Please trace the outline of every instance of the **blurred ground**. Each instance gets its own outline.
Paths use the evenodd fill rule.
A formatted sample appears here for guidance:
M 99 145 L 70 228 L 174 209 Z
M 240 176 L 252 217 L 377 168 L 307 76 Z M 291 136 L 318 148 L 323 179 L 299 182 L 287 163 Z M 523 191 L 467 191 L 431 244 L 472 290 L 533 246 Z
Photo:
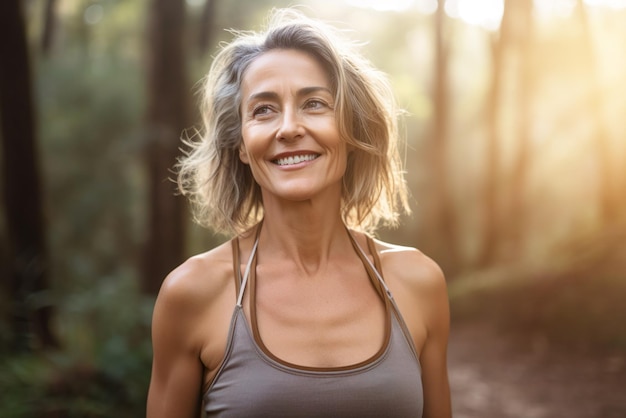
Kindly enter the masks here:
M 528 336 L 516 337 L 498 332 L 493 326 L 477 321 L 453 322 L 449 346 L 449 374 L 452 393 L 453 413 L 454 418 L 550 418 L 557 417 L 580 418 L 609 418 L 626 417 L 626 357 L 622 354 L 577 349 L 573 351 L 564 346 L 558 347 L 550 346 L 545 338 Z

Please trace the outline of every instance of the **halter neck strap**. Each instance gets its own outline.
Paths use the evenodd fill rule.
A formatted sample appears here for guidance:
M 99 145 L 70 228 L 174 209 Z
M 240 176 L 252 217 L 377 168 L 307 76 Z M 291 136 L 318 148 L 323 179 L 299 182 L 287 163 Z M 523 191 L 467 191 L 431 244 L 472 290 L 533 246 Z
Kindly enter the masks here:
M 246 267 L 239 290 L 239 294 L 237 300 L 237 306 L 242 307 L 243 297 L 250 272 L 252 264 L 256 256 L 256 253 L 259 241 L 261 225 L 260 223 L 257 228 L 256 237 L 255 242 L 250 253 Z
M 346 229 L 351 240 L 354 248 L 358 251 L 362 258 L 369 266 L 386 293 L 391 300 L 393 300 L 392 294 L 390 290 L 376 267 L 372 262 L 360 245 L 350 230 L 346 226 Z M 371 245 L 373 257 L 376 257 L 375 249 L 373 245 Z M 372 239 L 368 236 L 366 236 L 369 243 Z
M 359 253 L 361 257 L 368 265 L 389 298 L 393 301 L 393 297 L 391 292 L 381 275 L 378 268 L 376 266 L 370 259 L 360 245 L 349 228 L 345 227 L 355 250 Z M 244 293 L 246 288 L 252 265 L 256 257 L 256 254 L 259 241 L 261 226 L 261 222 L 257 227 L 256 238 L 248 259 L 242 280 L 239 288 L 239 292 L 237 300 L 237 305 L 241 307 L 242 306 Z M 372 239 L 367 235 L 368 246 L 372 253 L 373 257 L 377 257 Z

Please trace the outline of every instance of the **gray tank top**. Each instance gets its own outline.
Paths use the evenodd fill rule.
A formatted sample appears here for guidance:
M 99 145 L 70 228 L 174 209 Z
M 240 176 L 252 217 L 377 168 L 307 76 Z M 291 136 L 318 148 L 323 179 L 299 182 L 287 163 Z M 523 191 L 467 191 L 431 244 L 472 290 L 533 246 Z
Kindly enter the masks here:
M 386 320 L 385 342 L 377 354 L 368 360 L 351 366 L 330 368 L 316 368 L 293 365 L 280 360 L 267 351 L 258 336 L 258 329 L 254 318 L 250 327 L 244 314 L 242 302 L 247 283 L 251 282 L 251 313 L 254 317 L 254 291 L 257 239 L 250 256 L 242 280 L 239 268 L 239 251 L 237 239 L 233 239 L 233 256 L 238 288 L 238 298 L 232 317 L 225 356 L 216 375 L 204 395 L 204 407 L 207 417 L 288 417 L 292 418 L 317 417 L 377 417 L 422 417 L 423 397 L 420 364 L 410 335 L 389 290 L 380 275 L 380 262 L 373 242 L 368 236 L 368 248 L 374 259 L 373 265 L 350 233 L 353 245 L 368 272 L 370 279 L 385 302 Z

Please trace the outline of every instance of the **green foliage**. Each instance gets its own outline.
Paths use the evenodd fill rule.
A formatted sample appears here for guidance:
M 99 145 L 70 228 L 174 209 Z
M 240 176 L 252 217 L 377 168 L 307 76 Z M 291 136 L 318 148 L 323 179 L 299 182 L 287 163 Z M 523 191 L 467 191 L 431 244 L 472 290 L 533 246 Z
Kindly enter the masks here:
M 0 366 L 0 402 L 3 406 L 3 414 L 9 418 L 19 418 L 36 416 L 34 404 L 39 400 L 44 392 L 43 382 L 48 371 L 42 359 L 32 356 L 23 357 L 9 356 L 5 355 Z
M 151 350 L 149 340 L 149 326 L 153 300 L 139 296 L 133 276 L 106 277 L 91 288 L 58 297 L 57 306 L 60 310 L 57 320 L 57 331 L 64 345 L 61 351 L 16 356 L 5 352 L 0 367 L 0 400 L 4 417 L 10 418 L 43 416 L 84 417 L 133 417 L 145 415 L 145 400 L 149 379 L 151 359 Z
M 83 55 L 78 47 L 63 56 L 40 64 L 39 87 L 41 114 L 40 135 L 43 147 L 46 188 L 48 192 L 48 215 L 55 279 L 61 283 L 72 277 L 90 281 L 102 274 L 108 274 L 133 262 L 141 237 L 142 224 L 140 214 L 143 194 L 141 190 L 142 176 L 140 154 L 141 146 L 139 126 L 142 105 L 139 70 L 132 63 L 115 56 L 91 58 Z
M 18 355 L 2 350 L 0 369 L 0 402 L 3 417 L 61 416 L 66 417 L 135 417 L 145 415 L 145 398 L 149 380 L 151 357 L 149 326 L 153 300 L 143 298 L 137 288 L 138 277 L 137 264 L 143 233 L 144 203 L 141 122 L 144 105 L 143 70 L 140 59 L 142 36 L 139 16 L 144 2 L 101 1 L 102 19 L 96 24 L 85 24 L 84 13 L 94 2 L 75 3 L 61 10 L 59 39 L 50 56 L 36 60 L 34 79 L 37 95 L 41 162 L 43 166 L 50 259 L 48 267 L 53 287 L 45 293 L 30 295 L 30 305 L 51 305 L 56 309 L 55 330 L 63 345 L 59 351 L 40 353 L 34 345 L 32 353 Z M 0 327 L 0 340 L 7 340 L 10 330 L 3 322 Z

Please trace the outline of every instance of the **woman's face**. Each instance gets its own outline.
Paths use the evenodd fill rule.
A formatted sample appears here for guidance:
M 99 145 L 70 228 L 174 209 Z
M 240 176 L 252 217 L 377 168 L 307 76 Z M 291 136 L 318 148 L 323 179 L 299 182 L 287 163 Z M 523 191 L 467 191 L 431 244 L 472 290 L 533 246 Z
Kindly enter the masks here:
M 336 122 L 334 97 L 328 76 L 318 61 L 310 55 L 302 51 L 281 49 L 267 52 L 255 59 L 245 72 L 242 83 L 242 102 L 241 106 L 243 143 L 240 150 L 240 160 L 250 166 L 253 176 L 262 189 L 264 201 L 271 196 L 286 200 L 299 201 L 310 199 L 318 195 L 325 194 L 339 198 L 341 193 L 341 180 L 345 172 L 347 159 L 346 143 L 340 137 Z

